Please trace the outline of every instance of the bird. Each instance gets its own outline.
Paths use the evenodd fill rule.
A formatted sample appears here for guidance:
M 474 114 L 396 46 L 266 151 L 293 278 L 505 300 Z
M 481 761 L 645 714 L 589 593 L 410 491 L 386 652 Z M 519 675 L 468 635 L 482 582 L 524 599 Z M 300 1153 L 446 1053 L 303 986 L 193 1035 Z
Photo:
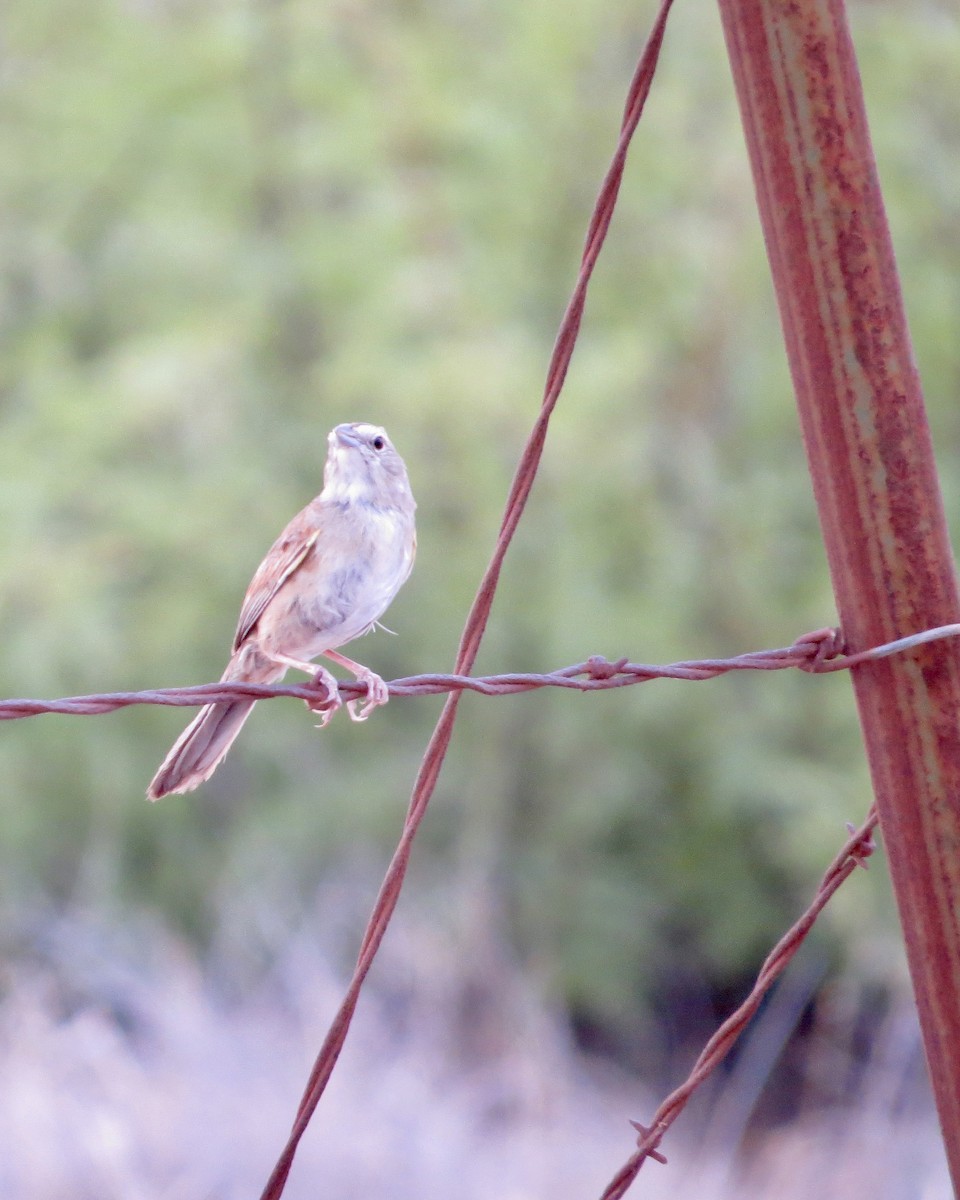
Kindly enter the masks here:
M 374 627 L 412 571 L 416 550 L 415 503 L 404 462 L 382 427 L 365 422 L 339 424 L 328 434 L 322 491 L 284 528 L 255 573 L 243 601 L 230 657 L 221 682 L 277 683 L 290 668 L 307 672 L 327 688 L 327 699 L 313 707 L 324 727 L 341 704 L 336 680 L 326 668 L 310 661 L 322 656 L 346 669 L 367 686 L 366 697 L 347 702 L 349 717 L 360 722 L 389 698 L 383 678 L 336 651 Z M 247 699 L 205 704 L 175 743 L 146 790 L 152 801 L 169 794 L 192 791 L 210 777 L 227 753 L 255 704 Z

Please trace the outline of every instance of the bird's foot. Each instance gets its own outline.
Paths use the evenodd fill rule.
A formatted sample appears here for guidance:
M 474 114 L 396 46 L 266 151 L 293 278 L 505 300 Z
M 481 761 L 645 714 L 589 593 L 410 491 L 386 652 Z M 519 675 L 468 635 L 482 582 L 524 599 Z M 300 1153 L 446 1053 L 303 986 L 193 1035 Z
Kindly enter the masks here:
M 389 694 L 387 686 L 383 678 L 366 668 L 358 666 L 355 671 L 358 682 L 367 684 L 367 693 L 365 697 L 352 700 L 345 704 L 352 721 L 361 722 L 367 719 L 375 708 L 385 705 L 389 699 Z
M 339 685 L 337 679 L 325 667 L 317 666 L 313 674 L 313 685 L 324 688 L 326 693 L 323 699 L 318 699 L 314 701 L 305 701 L 309 710 L 320 716 L 320 722 L 317 728 L 324 728 L 343 704 L 339 694 Z

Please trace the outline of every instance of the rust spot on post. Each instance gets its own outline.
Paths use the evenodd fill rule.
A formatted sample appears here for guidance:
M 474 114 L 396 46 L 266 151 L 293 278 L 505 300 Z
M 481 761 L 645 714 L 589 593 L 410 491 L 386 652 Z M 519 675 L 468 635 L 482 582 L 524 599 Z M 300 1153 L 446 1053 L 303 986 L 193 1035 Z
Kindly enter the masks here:
M 856 60 L 841 0 L 719 0 L 752 166 L 807 451 L 843 631 L 852 652 L 960 618 L 955 576 L 924 407 L 870 142 Z M 854 685 L 921 1019 L 924 1041 L 955 1188 L 960 1189 L 960 656 L 953 642 L 945 642 L 853 669 Z

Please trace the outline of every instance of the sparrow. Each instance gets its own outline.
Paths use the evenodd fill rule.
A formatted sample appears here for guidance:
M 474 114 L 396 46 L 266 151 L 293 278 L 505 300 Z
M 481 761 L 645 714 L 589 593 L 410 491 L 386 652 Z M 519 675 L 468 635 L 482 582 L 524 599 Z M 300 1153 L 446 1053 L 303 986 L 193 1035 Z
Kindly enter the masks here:
M 345 668 L 368 687 L 366 697 L 346 703 L 350 718 L 361 722 L 389 698 L 383 678 L 338 652 L 337 648 L 372 630 L 412 570 L 416 549 L 415 504 L 404 463 L 382 427 L 363 422 L 339 424 L 329 435 L 323 490 L 284 528 L 255 573 L 244 598 L 224 682 L 276 683 L 291 668 L 309 673 L 326 686 L 329 698 L 318 711 L 322 727 L 341 706 L 335 679 L 327 669 L 309 661 L 322 656 Z M 255 702 L 240 700 L 204 705 L 173 746 L 146 791 L 149 799 L 190 791 L 209 778 L 229 750 Z

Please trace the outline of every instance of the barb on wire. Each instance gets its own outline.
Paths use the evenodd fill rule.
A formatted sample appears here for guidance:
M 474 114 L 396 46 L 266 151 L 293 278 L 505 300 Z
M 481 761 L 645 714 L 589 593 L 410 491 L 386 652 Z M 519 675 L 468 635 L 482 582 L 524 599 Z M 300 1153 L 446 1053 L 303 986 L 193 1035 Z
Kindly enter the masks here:
M 822 629 L 804 635 L 788 647 L 749 652 L 726 659 L 688 660 L 662 665 L 631 662 L 625 657 L 612 662 L 600 656 L 546 673 L 513 673 L 476 677 L 464 674 L 429 673 L 395 679 L 387 685 L 391 697 L 410 697 L 470 691 L 489 696 L 509 695 L 550 687 L 590 692 L 620 688 L 663 678 L 699 681 L 738 671 L 767 671 L 797 668 L 814 674 L 845 670 L 935 641 L 960 636 L 960 623 L 927 630 L 851 655 L 844 655 L 840 630 Z M 324 683 L 312 681 L 303 684 L 275 685 L 229 682 L 131 692 L 101 693 L 50 700 L 20 699 L 0 700 L 0 720 L 13 720 L 46 714 L 99 715 L 132 705 L 191 706 L 241 699 L 298 698 L 314 706 L 328 697 Z M 365 694 L 366 684 L 345 680 L 337 685 L 342 699 L 359 698 Z
M 717 1030 L 708 1041 L 687 1079 L 662 1102 L 647 1127 L 631 1121 L 638 1134 L 637 1148 L 603 1192 L 601 1200 L 620 1200 L 629 1188 L 646 1159 L 665 1160 L 658 1148 L 666 1132 L 683 1109 L 693 1093 L 724 1059 L 753 1017 L 764 997 L 795 955 L 821 912 L 835 892 L 858 866 L 864 866 L 875 848 L 872 834 L 878 822 L 876 807 L 872 806 L 864 823 L 856 830 L 849 828 L 850 836 L 826 872 L 811 904 L 771 951 L 762 966 L 750 993 L 741 1005 Z

